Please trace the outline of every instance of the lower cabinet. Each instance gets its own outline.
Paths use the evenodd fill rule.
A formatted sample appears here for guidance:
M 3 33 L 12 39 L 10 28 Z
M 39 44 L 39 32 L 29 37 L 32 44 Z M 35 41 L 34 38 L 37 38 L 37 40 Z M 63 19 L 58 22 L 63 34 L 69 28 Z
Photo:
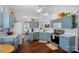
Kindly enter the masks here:
M 29 39 L 32 41 L 36 39 L 39 39 L 39 32 L 30 32 L 29 35 Z
M 33 32 L 29 32 L 28 37 L 29 35 L 29 40 L 33 41 L 34 39 Z
M 45 40 L 51 42 L 51 33 L 45 32 L 40 32 L 39 35 L 39 39 L 41 40 Z
M 68 52 L 72 52 L 75 51 L 75 36 L 69 35 L 60 35 L 59 40 L 59 44 L 60 48 Z
M 13 38 L 8 37 L 6 38 L 1 38 L 1 43 L 4 44 L 12 44 L 15 48 L 16 49 L 17 49 L 20 41 L 19 40 L 17 37 L 11 37 Z
M 34 39 L 39 39 L 39 32 L 34 32 Z
M 2 38 L 1 41 L 2 44 L 14 44 L 14 38 Z
M 37 39 L 47 41 L 51 42 L 51 33 L 45 32 L 30 32 L 29 35 L 30 40 L 33 41 L 35 39 Z

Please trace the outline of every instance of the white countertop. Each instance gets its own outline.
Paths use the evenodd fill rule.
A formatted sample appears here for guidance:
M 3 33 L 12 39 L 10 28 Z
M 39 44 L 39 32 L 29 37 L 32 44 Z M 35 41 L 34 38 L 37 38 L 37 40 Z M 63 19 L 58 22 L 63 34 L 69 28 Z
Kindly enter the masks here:
M 35 31 L 34 32 L 30 32 L 30 33 L 39 32 L 48 33 L 52 33 L 54 32 L 48 31 L 43 32 L 45 31 Z
M 75 35 L 65 34 L 61 34 L 60 36 L 71 37 Z
M 0 34 L 0 38 L 10 38 L 17 37 L 17 34 L 8 35 L 6 34 Z
M 53 30 L 35 30 L 32 32 L 30 30 L 30 33 L 37 32 L 41 32 L 48 33 L 53 33 L 55 31 Z

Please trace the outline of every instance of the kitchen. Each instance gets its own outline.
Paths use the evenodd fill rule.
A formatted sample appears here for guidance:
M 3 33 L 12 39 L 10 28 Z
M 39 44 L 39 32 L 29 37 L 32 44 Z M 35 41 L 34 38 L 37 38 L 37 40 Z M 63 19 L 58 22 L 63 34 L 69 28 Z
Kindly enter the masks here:
M 13 40 L 10 42 L 14 42 L 13 45 L 14 43 L 13 48 L 14 46 L 13 50 L 15 50 L 14 44 L 18 49 L 19 44 L 20 46 L 23 42 L 23 38 L 25 42 L 26 41 L 28 40 L 31 41 L 31 42 L 35 40 L 35 41 L 37 40 L 38 42 L 45 43 L 47 47 L 48 47 L 53 50 L 60 49 L 60 48 L 66 51 L 67 52 L 78 52 L 78 47 L 79 49 L 78 42 L 78 24 L 79 20 L 78 22 L 79 17 L 78 19 L 79 15 L 78 17 L 79 10 L 79 6 L 77 5 L 18 5 L 20 6 L 15 5 L 3 6 L 3 4 L 0 8 L 2 14 L 1 15 L 1 19 L 3 19 L 4 19 L 3 21 L 1 20 L 0 21 L 2 23 L 1 25 L 2 27 L 0 29 L 1 29 L 1 33 L 0 33 L 2 36 L 1 37 L 1 44 L 4 44 L 7 40 L 7 43 L 10 43 L 8 39 L 4 39 L 6 38 L 5 35 L 2 35 L 5 34 L 6 34 L 6 33 L 10 35 L 8 35 L 11 41 L 11 39 Z M 11 16 L 9 17 L 8 17 L 9 15 L 6 16 L 6 14 L 5 16 L 6 12 L 12 14 L 12 18 Z M 6 19 L 10 20 L 9 21 L 8 23 Z M 4 33 L 2 34 L 2 31 Z M 38 53 L 40 53 L 39 50 Z M 5 31 L 8 30 L 7 32 Z M 13 37 L 13 39 L 11 38 Z M 12 19 L 14 20 L 11 20 Z M 8 24 L 10 25 L 7 25 Z

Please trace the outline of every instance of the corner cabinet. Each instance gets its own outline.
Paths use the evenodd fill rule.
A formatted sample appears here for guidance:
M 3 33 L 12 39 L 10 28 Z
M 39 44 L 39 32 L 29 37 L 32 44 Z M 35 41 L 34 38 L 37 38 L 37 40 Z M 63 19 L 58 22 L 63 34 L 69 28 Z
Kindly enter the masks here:
M 59 44 L 60 48 L 68 52 L 72 52 L 75 51 L 75 36 L 70 35 L 66 34 L 68 35 L 62 34 L 64 35 L 60 35 L 59 40 Z

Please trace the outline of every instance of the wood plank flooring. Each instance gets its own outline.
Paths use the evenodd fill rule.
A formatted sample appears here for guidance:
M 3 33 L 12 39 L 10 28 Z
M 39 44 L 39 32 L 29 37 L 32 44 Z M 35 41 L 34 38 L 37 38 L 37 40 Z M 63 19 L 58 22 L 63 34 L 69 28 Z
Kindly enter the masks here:
M 31 41 L 33 42 L 28 41 L 24 41 L 24 39 L 22 45 L 19 46 L 16 52 L 17 53 L 61 53 L 66 52 L 61 49 L 58 49 L 54 51 L 50 49 L 50 48 L 45 45 L 45 43 L 41 43 L 37 41 Z

